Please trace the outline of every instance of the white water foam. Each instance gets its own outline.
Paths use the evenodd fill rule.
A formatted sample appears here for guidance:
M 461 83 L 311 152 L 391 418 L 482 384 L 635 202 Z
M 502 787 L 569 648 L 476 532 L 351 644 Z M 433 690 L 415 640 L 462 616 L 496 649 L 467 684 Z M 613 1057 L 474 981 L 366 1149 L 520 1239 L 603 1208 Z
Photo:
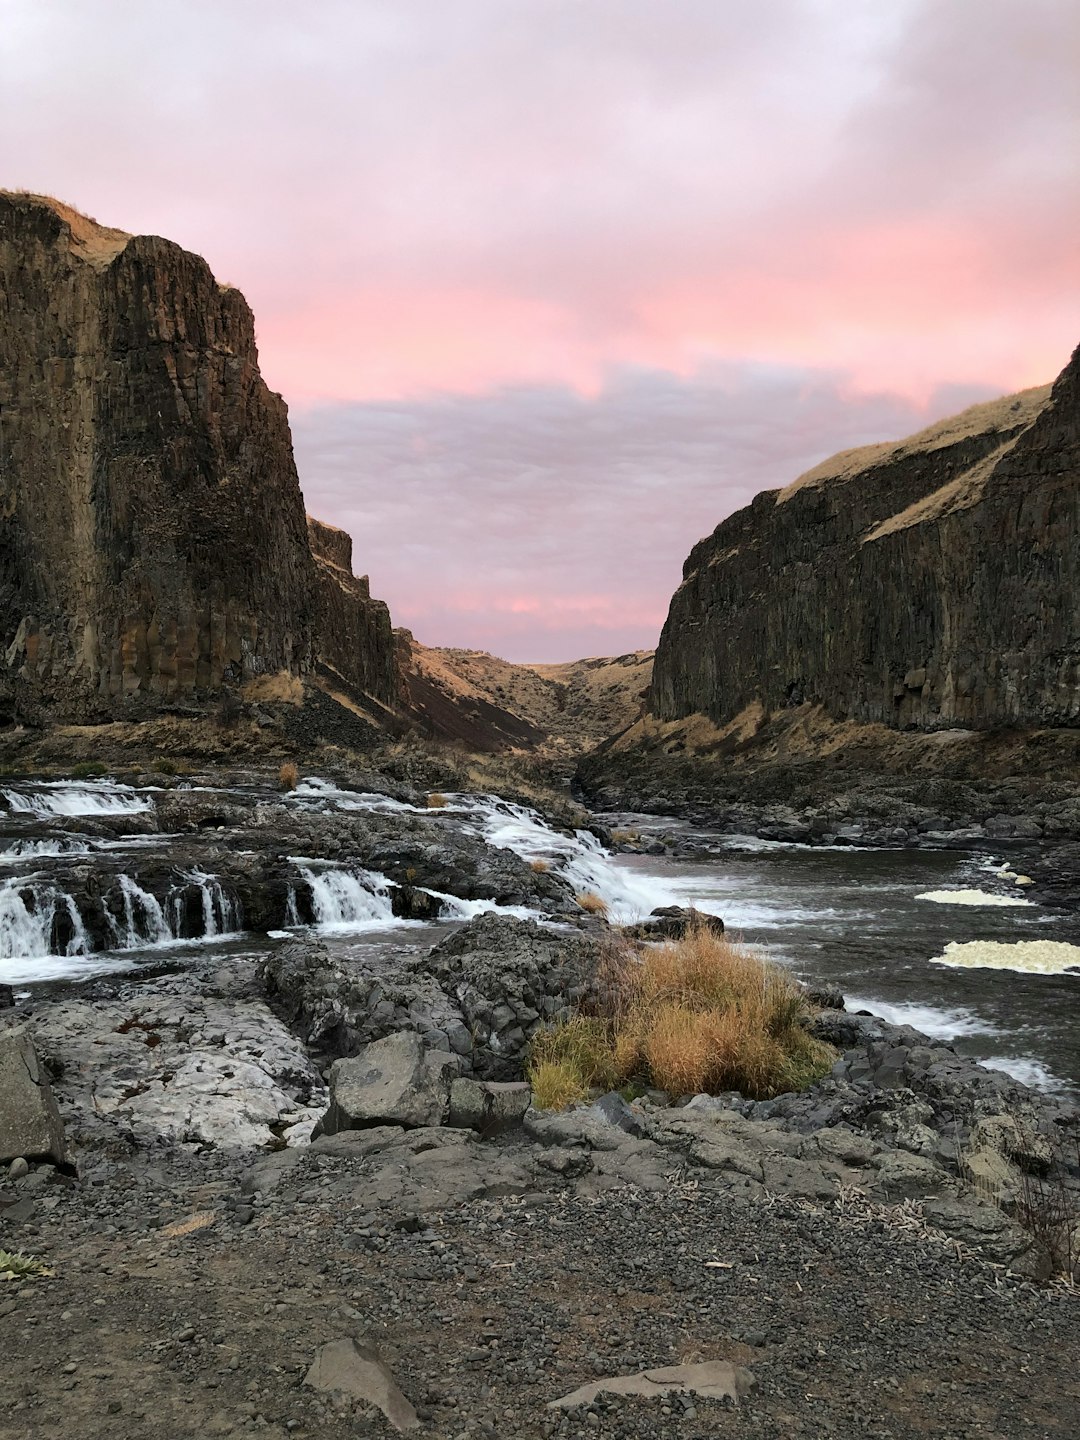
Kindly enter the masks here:
M 454 795 L 447 797 L 455 809 L 473 815 L 487 844 L 510 850 L 528 862 L 544 862 L 556 874 L 568 882 L 576 894 L 595 894 L 606 904 L 609 918 L 617 924 L 633 923 L 648 916 L 655 908 L 680 903 L 678 893 L 664 881 L 619 866 L 611 855 L 590 832 L 579 830 L 569 837 L 547 826 L 537 813 L 525 807 L 490 796 Z
M 971 889 L 939 890 L 924 892 L 915 896 L 916 900 L 946 904 L 987 907 L 1032 907 L 1032 902 L 1020 896 L 1004 895 L 972 888 Z
M 20 863 L 28 859 L 58 858 L 91 853 L 91 847 L 88 843 L 74 838 L 57 837 L 43 840 L 12 840 L 6 843 L 0 851 L 0 864 L 11 864 Z
M 314 869 L 314 862 L 295 861 L 300 875 L 310 888 L 313 912 L 316 929 L 330 933 L 356 933 L 398 927 L 414 923 L 403 920 L 393 914 L 390 892 L 394 884 L 381 874 L 363 870 L 351 871 L 329 867 Z M 297 915 L 296 902 L 292 896 L 291 915 Z
M 318 800 L 328 802 L 340 810 L 379 813 L 408 813 L 429 815 L 433 813 L 429 807 L 413 805 L 379 793 L 358 792 L 343 790 L 331 782 L 315 777 L 309 777 L 300 782 L 293 791 L 283 797 L 287 800 L 301 801 Z
M 33 815 L 37 817 L 111 815 L 142 813 L 151 809 L 153 804 L 150 798 L 135 791 L 132 787 L 113 782 L 81 783 L 59 782 L 43 782 L 32 790 L 1 789 L 0 793 L 7 801 L 12 813 Z
M 1059 1077 L 1040 1061 L 1025 1057 L 992 1056 L 977 1062 L 985 1068 L 1004 1072 L 1021 1083 L 1033 1088 L 1051 1091 L 1064 1090 L 1066 1087 Z
M 1036 940 L 1012 942 L 986 941 L 948 942 L 942 955 L 932 957 L 930 963 L 957 968 L 985 968 L 1011 971 L 1022 974 L 1050 976 L 1075 973 L 1080 977 L 1080 946 L 1057 941 Z
M 63 913 L 68 920 L 71 936 L 61 953 L 65 958 L 86 953 L 89 947 L 81 916 L 71 896 L 54 887 L 15 879 L 0 887 L 0 960 L 46 957 L 52 953 L 54 926 L 58 913 Z
M 960 1008 L 952 1009 L 934 1007 L 912 1002 L 888 1002 L 849 995 L 845 997 L 847 1010 L 854 1012 L 865 1009 L 890 1024 L 911 1027 L 931 1038 L 947 1042 L 957 1038 L 975 1035 L 995 1035 L 1000 1033 L 997 1027 L 981 1019 L 970 1010 Z
M 526 920 L 544 921 L 548 918 L 541 912 L 522 906 L 507 905 L 486 899 L 468 900 L 426 887 L 419 887 L 427 894 L 440 901 L 440 919 L 467 921 L 482 914 L 491 913 Z

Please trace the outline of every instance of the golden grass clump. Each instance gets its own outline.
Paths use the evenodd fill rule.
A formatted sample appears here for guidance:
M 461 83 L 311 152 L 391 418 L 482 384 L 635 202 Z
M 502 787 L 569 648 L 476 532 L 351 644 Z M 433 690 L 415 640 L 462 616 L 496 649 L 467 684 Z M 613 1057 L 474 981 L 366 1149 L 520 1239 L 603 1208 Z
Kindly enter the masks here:
M 548 1060 L 535 1065 L 530 1071 L 529 1077 L 532 1090 L 532 1103 L 537 1109 L 559 1111 L 588 1098 L 589 1089 L 570 1062 Z
M 444 808 L 447 804 L 447 798 L 444 794 L 437 792 L 433 792 L 427 795 L 427 804 L 428 808 L 439 809 Z
M 605 901 L 596 893 L 590 891 L 577 894 L 575 900 L 578 906 L 589 914 L 606 915 L 608 906 Z
M 835 1057 L 831 1047 L 815 1039 L 805 1026 L 810 1010 L 798 983 L 780 968 L 697 923 L 682 940 L 638 950 L 626 944 L 610 947 L 601 966 L 596 1014 L 578 1016 L 535 1038 L 531 1053 L 529 1079 L 540 1064 L 569 1065 L 583 1087 L 608 1089 L 634 1078 L 676 1096 L 734 1090 L 757 1100 L 804 1088 L 828 1072 Z
M 550 865 L 548 861 L 538 857 L 530 862 L 530 868 L 533 872 L 541 874 L 546 873 L 550 870 Z
M 299 773 L 298 768 L 294 762 L 288 761 L 282 764 L 278 773 L 279 784 L 282 789 L 288 791 L 295 790 L 299 782 Z

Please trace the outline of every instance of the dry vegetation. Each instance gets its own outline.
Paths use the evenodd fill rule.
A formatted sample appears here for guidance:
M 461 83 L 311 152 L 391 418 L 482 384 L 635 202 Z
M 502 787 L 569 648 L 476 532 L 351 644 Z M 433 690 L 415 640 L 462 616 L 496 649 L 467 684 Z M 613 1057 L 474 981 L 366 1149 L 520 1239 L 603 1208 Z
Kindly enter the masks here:
M 589 914 L 600 915 L 607 915 L 607 903 L 595 892 L 588 891 L 575 895 L 575 901 L 580 908 Z
M 299 773 L 298 768 L 294 762 L 288 761 L 281 765 L 278 774 L 279 784 L 282 789 L 288 791 L 295 790 L 299 781 Z
M 786 972 L 699 924 L 683 940 L 640 950 L 624 943 L 612 945 L 602 970 L 595 1014 L 581 1015 L 535 1038 L 528 1073 L 538 1108 L 561 1108 L 548 1102 L 561 1093 L 577 1099 L 594 1087 L 606 1090 L 631 1081 L 665 1090 L 673 1096 L 736 1090 L 757 1100 L 804 1088 L 827 1072 L 835 1058 L 831 1048 L 811 1036 L 804 1024 L 810 1013 L 801 988 Z
M 550 869 L 550 865 L 548 861 L 538 857 L 530 862 L 530 868 L 533 872 L 538 874 L 547 873 Z
M 446 807 L 447 803 L 447 798 L 444 794 L 437 792 L 433 792 L 427 795 L 427 804 L 428 808 L 439 809 Z

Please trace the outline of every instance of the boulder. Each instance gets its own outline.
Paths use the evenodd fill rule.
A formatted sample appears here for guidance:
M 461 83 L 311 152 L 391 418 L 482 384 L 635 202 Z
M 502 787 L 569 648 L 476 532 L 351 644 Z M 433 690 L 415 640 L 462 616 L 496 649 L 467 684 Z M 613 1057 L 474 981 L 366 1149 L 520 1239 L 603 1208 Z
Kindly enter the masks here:
M 646 940 L 677 940 L 682 938 L 694 927 L 700 925 L 715 935 L 723 935 L 725 928 L 723 920 L 717 916 L 710 915 L 695 909 L 673 905 L 655 908 L 646 920 L 625 928 L 624 932 L 634 938 Z
M 340 1131 L 382 1125 L 399 1125 L 412 1128 L 443 1125 L 449 1116 L 451 1083 L 458 1068 L 458 1060 L 444 1052 L 428 1050 L 414 1031 L 400 1031 L 365 1046 L 355 1057 L 336 1061 L 329 1072 L 331 1103 L 321 1123 L 321 1133 L 331 1135 Z
M 483 1082 L 463 1077 L 453 1080 L 450 1091 L 449 1125 L 457 1127 L 473 1129 L 482 1135 L 492 1135 L 520 1125 L 532 1102 L 531 1089 L 525 1082 Z
M 42 1067 L 29 1031 L 26 1026 L 18 1026 L 0 1034 L 0 1165 L 19 1158 L 49 1160 L 62 1165 L 68 1163 L 64 1130 L 48 1079 Z

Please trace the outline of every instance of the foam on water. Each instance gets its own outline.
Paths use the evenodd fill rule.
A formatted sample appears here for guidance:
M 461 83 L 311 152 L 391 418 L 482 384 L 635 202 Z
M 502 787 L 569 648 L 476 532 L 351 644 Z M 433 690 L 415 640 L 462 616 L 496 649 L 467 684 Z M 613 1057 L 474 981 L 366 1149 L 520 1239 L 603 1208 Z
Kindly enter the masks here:
M 931 963 L 958 968 L 983 968 L 1003 970 L 1032 975 L 1059 975 L 1073 973 L 1080 975 L 1080 946 L 1058 941 L 1035 940 L 1011 942 L 989 941 L 949 942 L 943 954 L 931 958 Z
M 914 1002 L 890 1002 L 847 995 L 845 999 L 847 1008 L 851 1012 L 866 1010 L 890 1024 L 911 1027 L 929 1037 L 946 1042 L 966 1036 L 1000 1034 L 998 1028 L 967 1009 L 959 1008 L 951 1009 L 928 1006 Z
M 17 839 L 7 842 L 0 851 L 0 864 L 14 864 L 28 859 L 55 858 L 91 853 L 91 846 L 86 842 L 75 838 L 58 837 L 38 840 Z
M 1020 896 L 1006 895 L 970 888 L 972 889 L 940 890 L 924 892 L 915 896 L 916 900 L 955 905 L 1012 907 L 1032 907 L 1032 902 Z
M 11 813 L 32 815 L 42 818 L 57 816 L 80 816 L 134 814 L 151 810 L 153 803 L 150 798 L 135 791 L 132 787 L 113 782 L 78 783 L 60 781 L 42 783 L 31 790 L 1 789 L 0 794 L 7 800 Z
M 521 919 L 542 921 L 546 919 L 543 913 L 526 907 L 501 904 L 493 900 L 478 899 L 468 900 L 426 887 L 419 887 L 427 894 L 440 901 L 440 919 L 467 921 L 483 914 L 490 913 Z
M 1032 1088 L 1054 1091 L 1063 1090 L 1067 1088 L 1058 1076 L 1041 1062 L 1032 1058 L 1023 1057 L 994 1056 L 979 1060 L 979 1064 L 988 1069 L 1004 1072 L 1019 1082 Z
M 579 830 L 569 837 L 551 828 L 531 809 L 492 796 L 448 795 L 454 809 L 470 814 L 478 823 L 480 832 L 488 844 L 509 850 L 528 862 L 541 861 L 569 884 L 576 894 L 594 893 L 606 904 L 610 920 L 620 924 L 633 923 L 648 916 L 655 908 L 681 903 L 674 888 L 657 877 L 647 876 L 620 866 L 589 831 Z
M 313 800 L 328 802 L 339 810 L 379 813 L 408 813 L 429 815 L 433 813 L 429 807 L 413 805 L 379 793 L 357 792 L 344 790 L 323 779 L 312 777 L 303 780 L 285 798 L 302 802 Z
M 9 958 L 0 958 L 0 983 L 12 985 L 34 985 L 57 981 L 76 982 L 107 974 L 130 972 L 137 967 L 134 961 L 114 952 L 99 952 L 73 956 L 43 955 L 20 955 Z
M 350 933 L 398 927 L 412 923 L 393 915 L 390 892 L 394 884 L 380 873 L 363 870 L 352 871 L 329 867 L 316 868 L 312 862 L 295 861 L 301 878 L 309 885 L 316 929 L 330 933 Z M 294 896 L 289 921 L 297 912 Z

